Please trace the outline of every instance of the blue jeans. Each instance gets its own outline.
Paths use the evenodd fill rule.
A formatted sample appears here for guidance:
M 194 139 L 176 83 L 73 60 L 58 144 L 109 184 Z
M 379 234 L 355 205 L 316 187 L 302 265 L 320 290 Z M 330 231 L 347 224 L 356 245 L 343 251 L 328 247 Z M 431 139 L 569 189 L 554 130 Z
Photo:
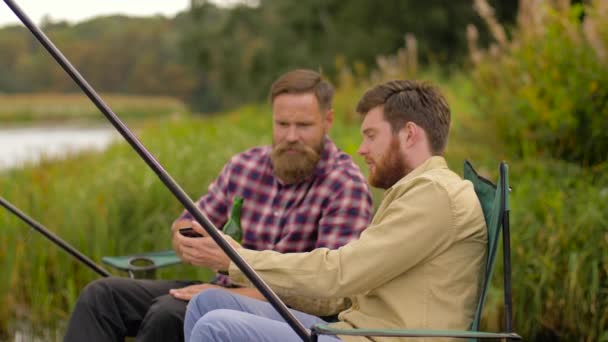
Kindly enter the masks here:
M 236 294 L 220 289 L 208 289 L 194 297 L 188 304 L 184 324 L 185 342 L 230 341 L 248 341 L 273 342 L 300 341 L 299 337 L 269 303 Z M 318 317 L 294 310 L 290 310 L 293 314 L 304 326 L 309 327 L 318 323 L 327 323 Z M 319 341 L 336 342 L 341 340 L 335 336 L 320 336 Z

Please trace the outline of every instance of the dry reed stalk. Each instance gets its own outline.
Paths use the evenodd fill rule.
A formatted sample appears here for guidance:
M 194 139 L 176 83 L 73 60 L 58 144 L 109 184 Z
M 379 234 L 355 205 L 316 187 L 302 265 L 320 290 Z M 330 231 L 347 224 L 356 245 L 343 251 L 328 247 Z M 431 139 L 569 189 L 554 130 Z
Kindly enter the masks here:
M 500 24 L 496 18 L 494 13 L 494 9 L 490 6 L 487 0 L 474 0 L 474 8 L 478 13 L 484 20 L 488 26 L 495 40 L 497 41 L 501 48 L 506 48 L 508 44 L 508 39 L 505 32 L 504 27 Z
M 544 0 L 519 0 L 519 8 L 517 20 L 517 24 L 520 34 L 544 34 L 544 23 L 546 15 L 545 11 L 543 10 L 545 2 Z
M 497 59 L 501 56 L 501 50 L 497 43 L 491 43 L 489 49 L 489 54 L 492 58 Z
M 413 77 L 417 74 L 418 66 L 418 59 L 417 40 L 414 34 L 409 33 L 405 35 L 405 40 L 407 55 L 407 66 L 408 76 Z
M 372 84 L 382 82 L 393 79 L 402 79 L 415 78 L 418 70 L 417 41 L 413 34 L 407 33 L 404 38 L 405 46 L 399 49 L 396 54 L 384 56 L 381 55 L 376 57 L 377 70 L 372 73 L 370 78 Z
M 483 55 L 477 45 L 478 41 L 479 35 L 477 28 L 472 24 L 467 24 L 467 43 L 472 62 L 476 65 L 480 63 L 482 59 Z
M 553 0 L 554 6 L 558 11 L 562 12 L 566 12 L 570 10 L 571 6 L 571 1 L 569 0 Z
M 606 62 L 608 58 L 608 52 L 600 34 L 597 28 L 597 22 L 608 15 L 608 2 L 601 0 L 596 0 L 593 4 L 595 8 L 595 13 L 590 13 L 585 19 L 583 23 L 583 32 L 586 39 L 594 50 L 601 62 Z
M 596 9 L 599 15 L 599 18 L 606 18 L 606 15 L 608 15 L 608 2 L 604 0 L 593 0 L 592 3 L 593 5 Z

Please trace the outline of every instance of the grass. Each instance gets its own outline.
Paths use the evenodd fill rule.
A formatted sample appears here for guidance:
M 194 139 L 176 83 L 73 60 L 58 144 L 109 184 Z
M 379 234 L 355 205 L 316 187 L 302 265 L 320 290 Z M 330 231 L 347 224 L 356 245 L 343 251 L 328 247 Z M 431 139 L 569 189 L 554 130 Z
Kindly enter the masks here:
M 453 120 L 447 158 L 452 169 L 460 172 L 463 159 L 470 159 L 481 173 L 496 180 L 498 162 L 504 158 L 511 166 L 512 203 L 513 287 L 515 306 L 515 330 L 529 340 L 541 340 L 543 330 L 555 333 L 565 339 L 606 340 L 608 321 L 608 258 L 605 252 L 608 239 L 605 229 L 608 218 L 608 166 L 587 171 L 566 163 L 538 159 L 518 160 L 508 155 L 498 138 L 491 114 L 478 112 L 471 104 L 476 91 L 465 76 L 457 75 L 452 78 L 439 81 L 452 107 Z M 100 260 L 103 255 L 120 255 L 170 248 L 169 224 L 182 210 L 179 204 L 129 146 L 119 142 L 102 153 L 81 153 L 60 161 L 45 161 L 39 166 L 0 173 L 0 194 L 93 259 Z M 14 337 L 18 326 L 28 322 L 35 322 L 32 334 L 42 336 L 63 326 L 82 286 L 98 276 L 52 245 L 4 210 L 0 210 L 0 265 L 4 279 L 0 283 L 0 340 Z M 212 117 L 162 117 L 145 121 L 138 130 L 141 141 L 194 200 L 202 194 L 230 156 L 251 146 L 271 143 L 270 108 L 265 105 L 253 105 Z M 353 113 L 354 102 L 363 92 L 362 88 L 338 90 L 335 103 L 337 118 L 331 134 L 338 146 L 354 156 L 360 142 L 358 121 Z M 484 326 L 499 331 L 502 306 L 500 276 L 495 276 L 484 316 Z M 158 277 L 177 279 L 204 278 L 209 273 L 189 266 L 179 266 L 161 270 Z M 355 161 L 367 172 L 362 159 L 355 155 Z M 374 201 L 378 203 L 382 194 L 374 190 Z M 501 265 L 497 265 L 496 275 L 501 275 Z
M 34 122 L 38 123 L 46 121 L 55 123 L 59 121 L 89 120 L 98 120 L 103 119 L 99 111 L 84 94 L 68 94 L 58 93 L 36 94 L 0 94 L 0 123 L 9 124 Z M 125 119 L 139 119 L 163 116 L 184 114 L 188 112 L 183 103 L 171 97 L 122 95 L 116 94 L 101 94 L 102 99 L 118 114 Z
M 85 153 L 73 155 L 62 161 L 43 161 L 41 165 L 7 172 L 0 180 L 1 195 L 93 259 L 100 260 L 103 255 L 119 255 L 170 248 L 168 228 L 171 222 L 182 210 L 179 204 L 134 152 L 125 143 L 117 143 L 102 153 Z M 81 288 L 97 276 L 5 211 L 0 211 L 0 225 L 5 229 L 0 238 L 0 263 L 7 279 L 0 284 L 0 321 L 5 335 L 15 333 L 12 323 L 33 320 L 47 328 L 59 324 L 67 318 Z M 251 146 L 271 143 L 270 107 L 263 105 L 245 107 L 233 112 L 210 118 L 163 118 L 150 121 L 139 128 L 141 141 L 194 200 L 200 196 L 230 156 Z M 331 133 L 338 146 L 355 157 L 362 170 L 366 171 L 363 160 L 355 155 L 359 142 L 359 121 L 346 113 L 353 108 L 353 94 L 339 93 L 336 99 L 337 119 Z M 464 102 L 458 102 L 460 94 L 448 91 L 448 96 L 455 102 L 454 135 L 459 140 L 474 122 Z M 161 270 L 159 277 L 182 279 L 206 277 L 207 273 L 185 266 Z M 450 160 L 453 167 L 459 170 L 464 157 L 472 158 L 456 140 Z M 37 96 L 36 108 L 44 108 L 44 96 Z M 381 191 L 374 191 L 375 202 L 379 203 Z M 362 88 L 352 92 L 360 95 Z
M 103 255 L 116 255 L 170 248 L 168 229 L 170 223 L 182 210 L 177 202 L 133 151 L 125 143 L 113 145 L 104 153 L 78 154 L 59 162 L 45 161 L 39 166 L 5 172 L 0 179 L 1 195 L 93 259 L 100 260 Z M 4 231 L 0 238 L 0 261 L 5 279 L 0 286 L 0 319 L 5 337 L 15 332 L 10 322 L 34 321 L 41 326 L 50 327 L 66 319 L 82 286 L 97 276 L 2 209 L 0 213 L 0 225 Z M 160 119 L 141 127 L 140 139 L 193 198 L 203 193 L 207 185 L 217 174 L 229 156 L 254 144 L 267 143 L 270 138 L 268 126 L 251 124 L 259 114 L 257 108 L 243 108 L 239 113 L 211 119 Z M 159 272 L 161 277 L 186 279 L 208 276 L 207 272 L 197 270 L 192 267 L 181 266 Z

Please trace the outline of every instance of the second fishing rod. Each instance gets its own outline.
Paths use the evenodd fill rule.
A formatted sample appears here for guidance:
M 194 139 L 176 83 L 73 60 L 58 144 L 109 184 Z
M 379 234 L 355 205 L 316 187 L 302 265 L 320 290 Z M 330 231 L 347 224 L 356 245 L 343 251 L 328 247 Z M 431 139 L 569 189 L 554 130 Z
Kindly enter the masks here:
M 2 206 L 40 233 L 46 238 L 82 263 L 101 276 L 107 277 L 112 275 L 85 255 L 53 233 L 41 224 L 29 216 L 2 197 L 0 195 L 0 205 Z

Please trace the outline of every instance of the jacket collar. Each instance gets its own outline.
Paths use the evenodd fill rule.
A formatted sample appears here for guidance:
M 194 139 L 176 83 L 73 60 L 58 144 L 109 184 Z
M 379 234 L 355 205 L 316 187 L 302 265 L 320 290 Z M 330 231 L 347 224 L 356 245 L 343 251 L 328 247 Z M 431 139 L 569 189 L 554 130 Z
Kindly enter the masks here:
M 432 156 L 416 168 L 402 178 L 393 185 L 386 191 L 390 191 L 393 188 L 403 183 L 405 183 L 418 176 L 430 170 L 443 168 L 448 169 L 447 163 L 444 158 L 445 157 L 439 156 Z

